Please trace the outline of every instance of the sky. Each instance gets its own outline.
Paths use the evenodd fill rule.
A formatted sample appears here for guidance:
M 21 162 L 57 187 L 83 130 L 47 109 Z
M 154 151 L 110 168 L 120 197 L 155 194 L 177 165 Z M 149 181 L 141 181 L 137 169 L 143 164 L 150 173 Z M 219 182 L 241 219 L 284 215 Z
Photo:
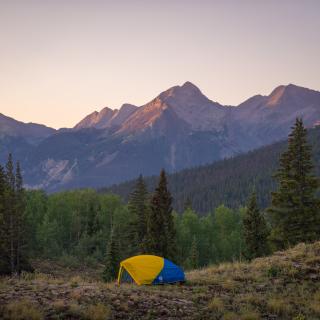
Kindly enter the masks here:
M 320 1 L 316 0 L 176 0 L 36 0 L 0 0 L 0 112 L 21 121 L 41 123 L 56 128 L 73 126 L 85 116 L 106 106 L 117 109 L 124 103 L 143 105 L 168 88 L 189 81 L 198 86 L 207 97 L 222 104 L 237 105 L 254 94 L 269 94 L 277 85 L 292 83 L 320 91 Z

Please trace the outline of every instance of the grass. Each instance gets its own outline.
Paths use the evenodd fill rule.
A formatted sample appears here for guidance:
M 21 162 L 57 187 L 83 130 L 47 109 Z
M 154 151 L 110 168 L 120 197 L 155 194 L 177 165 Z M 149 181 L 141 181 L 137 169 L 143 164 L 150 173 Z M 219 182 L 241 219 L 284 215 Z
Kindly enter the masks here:
M 90 305 L 87 309 L 85 315 L 86 313 L 86 318 L 89 320 L 105 320 L 110 319 L 111 313 L 111 312 L 110 308 L 100 303 L 96 305 Z
M 23 299 L 23 300 L 11 302 L 8 304 L 6 306 L 3 313 L 3 319 L 26 320 L 39 320 L 43 319 L 43 316 L 41 312 L 35 304 L 30 301 Z
M 292 309 L 290 301 L 280 297 L 273 297 L 267 301 L 267 307 L 271 312 L 276 314 L 280 316 L 284 316 L 292 314 Z
M 184 285 L 143 286 L 127 285 L 118 286 L 114 283 L 104 283 L 98 280 L 96 271 L 90 276 L 90 270 L 78 272 L 74 269 L 69 269 L 64 273 L 61 265 L 55 274 L 48 272 L 46 261 L 44 269 L 39 268 L 35 274 L 25 274 L 20 278 L 0 278 L 0 319 L 41 319 L 53 314 L 57 319 L 167 319 L 203 319 L 248 320 L 263 319 L 306 320 L 320 319 L 320 241 L 313 244 L 301 244 L 287 251 L 277 252 L 270 257 L 260 258 L 248 263 L 227 263 L 187 272 L 188 282 Z
M 210 302 L 208 306 L 208 308 L 212 311 L 220 313 L 223 313 L 224 311 L 224 302 L 221 298 L 217 297 L 214 297 Z

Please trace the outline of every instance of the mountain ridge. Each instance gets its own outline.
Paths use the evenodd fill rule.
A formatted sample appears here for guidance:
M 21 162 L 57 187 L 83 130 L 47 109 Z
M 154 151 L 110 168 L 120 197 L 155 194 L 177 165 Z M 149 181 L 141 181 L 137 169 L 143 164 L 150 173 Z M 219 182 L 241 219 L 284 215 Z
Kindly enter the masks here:
M 303 117 L 305 125 L 310 128 L 320 121 L 320 92 L 293 85 L 278 86 L 267 96 L 257 95 L 248 99 L 236 107 L 222 105 L 207 98 L 198 87 L 190 82 L 186 82 L 182 85 L 172 87 L 162 92 L 149 102 L 139 107 L 129 104 L 122 105 L 120 109 L 103 108 L 100 112 L 93 112 L 83 119 L 73 128 L 68 128 L 46 132 L 34 139 L 27 139 L 21 131 L 13 137 L 6 133 L 0 139 L 3 151 L 0 157 L 0 162 L 5 163 L 6 153 L 11 152 L 21 161 L 24 169 L 26 185 L 31 188 L 44 188 L 50 192 L 65 189 L 84 187 L 102 187 L 132 179 L 140 174 L 153 175 L 163 168 L 170 172 L 178 171 L 186 168 L 210 163 L 240 154 L 280 140 L 286 137 L 296 117 Z
M 220 124 L 227 118 L 236 111 L 240 116 L 236 116 L 234 121 L 248 118 L 248 114 L 243 110 L 248 109 L 249 113 L 254 108 L 261 108 L 266 113 L 269 108 L 278 111 L 277 107 L 281 103 L 281 99 L 287 99 L 292 100 L 292 96 L 301 94 L 306 96 L 306 93 L 313 95 L 320 92 L 292 84 L 278 86 L 268 95 L 256 95 L 244 101 L 236 106 L 223 105 L 217 102 L 211 100 L 204 95 L 199 88 L 190 81 L 186 81 L 183 85 L 174 86 L 162 92 L 149 102 L 135 109 L 131 114 L 122 121 L 119 122 L 113 134 L 135 134 L 142 130 L 146 130 L 154 124 L 161 116 L 162 112 L 168 108 L 172 108 L 179 118 L 191 126 L 191 130 L 203 131 L 221 128 Z M 74 127 L 80 129 L 79 125 L 83 120 Z M 108 128 L 114 127 L 109 124 Z M 98 127 L 94 125 L 90 127 Z M 307 124 L 311 126 L 314 124 Z

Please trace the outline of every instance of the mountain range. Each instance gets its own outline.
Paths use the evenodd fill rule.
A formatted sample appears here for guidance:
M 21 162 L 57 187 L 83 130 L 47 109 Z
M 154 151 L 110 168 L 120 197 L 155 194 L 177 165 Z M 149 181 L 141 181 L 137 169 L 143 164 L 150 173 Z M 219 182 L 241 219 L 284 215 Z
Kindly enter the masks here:
M 280 140 L 287 136 L 296 117 L 302 117 L 307 127 L 313 127 L 320 123 L 320 92 L 291 84 L 275 88 L 268 96 L 256 95 L 237 106 L 224 106 L 209 99 L 191 82 L 187 82 L 181 86 L 175 86 L 161 93 L 151 101 L 141 106 L 125 104 L 119 109 L 105 107 L 99 112 L 95 111 L 82 120 L 72 128 L 55 130 L 44 126 L 31 123 L 26 124 L 0 114 L 0 162 L 5 163 L 8 152 L 12 152 L 15 158 L 21 160 L 26 186 L 32 188 L 43 188 L 49 191 L 54 191 L 78 187 L 102 187 L 134 178 L 139 174 L 150 175 L 158 173 L 161 168 L 174 172 L 186 168 L 201 165 L 237 155 Z

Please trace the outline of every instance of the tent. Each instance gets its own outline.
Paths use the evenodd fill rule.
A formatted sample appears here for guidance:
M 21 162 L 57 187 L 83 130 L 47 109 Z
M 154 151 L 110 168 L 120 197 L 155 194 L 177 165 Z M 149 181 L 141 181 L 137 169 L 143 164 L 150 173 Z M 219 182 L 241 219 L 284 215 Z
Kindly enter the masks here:
M 164 258 L 152 255 L 139 255 L 127 259 L 121 262 L 119 271 L 118 276 L 118 284 L 125 282 L 134 282 L 138 285 L 151 284 L 161 284 L 168 283 L 185 282 L 185 275 L 182 269 L 170 261 Z

